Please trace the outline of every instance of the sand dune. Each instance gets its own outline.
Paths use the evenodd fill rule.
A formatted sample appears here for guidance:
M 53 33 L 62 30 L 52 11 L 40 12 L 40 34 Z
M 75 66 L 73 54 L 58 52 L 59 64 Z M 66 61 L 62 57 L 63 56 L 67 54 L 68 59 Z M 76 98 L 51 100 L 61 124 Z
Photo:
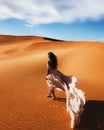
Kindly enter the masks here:
M 78 88 L 82 89 L 86 94 L 87 103 L 85 107 L 85 112 L 82 118 L 81 126 L 76 130 L 90 130 L 94 129 L 101 130 L 104 126 L 104 112 L 103 113 L 104 107 L 104 42 L 74 42 L 56 41 L 48 39 L 42 37 L 30 36 L 7 36 L 1 35 L 0 38 L 0 130 L 71 130 L 70 125 L 70 117 L 66 110 L 66 106 L 64 98 L 65 98 L 65 93 L 55 91 L 58 98 L 59 96 L 59 100 L 54 101 L 46 97 L 48 90 L 48 88 L 44 78 L 46 73 L 47 67 L 46 69 L 47 63 L 47 53 L 50 51 L 54 52 L 57 55 L 59 64 L 58 65 L 58 69 L 67 75 L 75 75 L 80 80 L 80 84 Z

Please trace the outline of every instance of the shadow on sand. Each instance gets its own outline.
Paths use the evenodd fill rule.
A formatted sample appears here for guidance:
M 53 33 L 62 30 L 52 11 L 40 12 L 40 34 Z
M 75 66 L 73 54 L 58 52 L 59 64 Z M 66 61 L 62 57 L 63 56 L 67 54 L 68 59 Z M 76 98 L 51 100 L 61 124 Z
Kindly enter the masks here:
M 104 101 L 90 100 L 88 102 L 87 100 L 85 107 L 84 106 L 84 111 L 81 117 L 81 121 L 79 125 L 75 128 L 73 129 L 76 130 L 104 130 Z M 55 100 L 57 101 L 66 102 L 66 99 L 65 98 L 61 98 L 57 97 Z
M 64 42 L 64 40 L 53 39 L 53 38 L 44 37 L 45 40 L 49 40 L 55 42 Z
M 57 97 L 53 100 L 64 102 L 66 102 L 66 98 L 63 98 Z
M 78 127 L 73 130 L 104 130 L 104 101 L 89 100 L 91 101 L 87 101 L 85 106 L 85 110 L 84 111 L 81 118 L 81 122 Z

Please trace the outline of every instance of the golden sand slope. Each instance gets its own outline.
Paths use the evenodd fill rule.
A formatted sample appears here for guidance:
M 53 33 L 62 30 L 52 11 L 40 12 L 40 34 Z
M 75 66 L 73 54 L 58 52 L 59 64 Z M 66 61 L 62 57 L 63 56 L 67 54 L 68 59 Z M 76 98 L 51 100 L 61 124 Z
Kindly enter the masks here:
M 54 101 L 46 97 L 48 90 L 48 88 L 44 78 L 46 73 L 47 68 L 46 67 L 48 58 L 47 57 L 47 53 L 50 51 L 54 52 L 57 55 L 59 64 L 58 69 L 62 72 L 67 75 L 73 75 L 77 76 L 80 81 L 80 85 L 78 87 L 84 91 L 85 91 L 87 100 L 90 100 L 87 105 L 83 121 L 86 125 L 81 126 L 81 129 L 83 126 L 83 130 L 91 130 L 90 127 L 95 127 L 100 128 L 104 127 L 103 117 L 101 117 L 103 113 L 102 108 L 104 108 L 104 101 L 103 103 L 104 97 L 104 43 L 96 42 L 69 42 L 55 41 L 47 39 L 40 37 L 34 37 L 26 36 L 28 37 L 5 36 L 1 35 L 0 38 L 0 130 L 70 130 L 70 117 L 66 111 L 66 108 L 64 100 L 58 101 Z M 101 120 L 96 122 L 96 111 L 98 110 L 98 106 L 101 107 L 101 111 L 97 113 L 97 118 L 99 115 Z M 56 92 L 56 95 L 61 98 L 65 98 L 65 93 Z M 92 123 L 86 123 L 91 116 L 93 116 L 94 116 Z M 90 110 L 92 110 L 95 109 L 90 116 Z M 80 130 L 80 127 L 79 128 L 76 130 Z

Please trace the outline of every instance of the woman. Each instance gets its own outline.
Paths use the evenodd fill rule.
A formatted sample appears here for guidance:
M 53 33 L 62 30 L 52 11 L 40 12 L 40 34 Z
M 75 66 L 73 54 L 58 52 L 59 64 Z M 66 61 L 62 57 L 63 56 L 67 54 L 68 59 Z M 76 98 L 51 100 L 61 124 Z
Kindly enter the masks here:
M 85 104 L 85 93 L 77 88 L 76 87 L 76 83 L 79 83 L 78 79 L 76 77 L 72 76 L 67 76 L 63 74 L 59 71 L 57 69 L 57 58 L 53 52 L 49 52 L 48 54 L 49 62 L 48 60 L 48 64 L 47 68 L 48 67 L 47 71 L 46 78 L 45 78 L 47 83 L 49 87 L 49 90 L 48 97 L 51 97 L 51 93 L 53 97 L 53 99 L 56 99 L 54 90 L 56 87 L 56 89 L 64 91 L 66 94 L 66 109 L 68 113 L 69 111 L 71 118 L 71 128 L 74 128 L 78 123 L 79 125 L 80 119 L 80 117 L 83 111 L 83 108 Z

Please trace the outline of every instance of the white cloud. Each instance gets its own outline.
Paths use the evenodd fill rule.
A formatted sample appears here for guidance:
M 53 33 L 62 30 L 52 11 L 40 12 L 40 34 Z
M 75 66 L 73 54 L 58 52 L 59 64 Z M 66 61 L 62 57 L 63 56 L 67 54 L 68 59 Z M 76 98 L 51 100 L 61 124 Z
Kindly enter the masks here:
M 44 24 L 57 22 L 62 23 L 71 23 L 77 21 L 96 20 L 98 20 L 103 19 L 104 15 L 104 0 L 0 0 L 0 20 L 1 20 L 9 18 L 15 18 L 26 21 L 26 23 L 31 25 L 36 24 Z

